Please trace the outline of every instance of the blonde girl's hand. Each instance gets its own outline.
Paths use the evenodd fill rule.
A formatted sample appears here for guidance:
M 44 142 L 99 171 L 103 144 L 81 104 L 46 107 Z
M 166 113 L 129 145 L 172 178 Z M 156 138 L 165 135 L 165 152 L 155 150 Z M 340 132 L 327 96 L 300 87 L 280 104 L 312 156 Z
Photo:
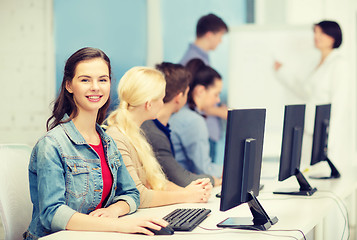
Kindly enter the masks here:
M 124 216 L 125 217 L 122 217 L 118 218 L 118 226 L 117 230 L 118 232 L 127 233 L 141 233 L 147 235 L 153 236 L 155 234 L 146 228 L 149 228 L 159 230 L 163 227 L 165 227 L 169 224 L 166 221 L 160 218 L 136 218 Z
M 186 187 L 185 188 L 186 194 L 187 192 L 187 202 L 207 202 L 210 197 L 211 194 L 212 184 L 211 184 L 209 179 L 199 179 L 194 181 L 193 181 Z
M 202 200 L 203 202 L 207 202 L 211 195 L 211 191 L 213 187 L 212 184 L 208 178 L 206 178 L 205 181 L 201 182 L 201 185 L 204 190 L 204 196 Z
M 198 179 L 194 181 L 191 182 L 191 184 L 201 185 L 206 191 L 210 192 L 212 190 L 212 186 L 213 187 L 211 182 L 209 178 L 201 178 L 203 179 Z
M 218 178 L 213 176 L 215 184 L 214 182 L 214 186 L 221 186 L 222 184 L 222 178 Z

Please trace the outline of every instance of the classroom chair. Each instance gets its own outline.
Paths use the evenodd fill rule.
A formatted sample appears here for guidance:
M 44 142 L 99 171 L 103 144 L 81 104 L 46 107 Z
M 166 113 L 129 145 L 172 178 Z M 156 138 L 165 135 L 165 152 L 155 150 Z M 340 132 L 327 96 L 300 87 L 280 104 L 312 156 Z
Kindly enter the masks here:
M 27 229 L 31 220 L 32 208 L 32 204 L 30 198 L 28 174 L 28 167 L 31 151 L 31 147 L 27 145 L 7 144 L 0 144 L 0 214 L 5 233 L 5 240 L 14 240 L 23 239 L 22 235 Z

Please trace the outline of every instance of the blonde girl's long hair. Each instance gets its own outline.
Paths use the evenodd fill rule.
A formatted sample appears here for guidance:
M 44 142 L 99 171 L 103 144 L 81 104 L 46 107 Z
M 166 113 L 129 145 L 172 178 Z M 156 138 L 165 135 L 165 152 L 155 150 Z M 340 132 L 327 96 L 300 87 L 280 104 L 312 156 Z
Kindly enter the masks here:
M 158 100 L 165 92 L 166 82 L 163 74 L 159 71 L 155 69 L 147 67 L 134 67 L 127 71 L 121 79 L 118 86 L 118 95 L 120 102 L 119 107 L 109 115 L 106 122 L 109 127 L 112 126 L 116 127 L 121 132 L 126 135 L 137 152 L 140 161 L 147 176 L 147 180 L 153 190 L 161 190 L 165 189 L 167 180 L 165 175 L 153 152 L 151 145 L 148 143 L 144 134 L 140 127 L 135 124 L 129 113 L 129 110 L 142 105 L 151 100 Z

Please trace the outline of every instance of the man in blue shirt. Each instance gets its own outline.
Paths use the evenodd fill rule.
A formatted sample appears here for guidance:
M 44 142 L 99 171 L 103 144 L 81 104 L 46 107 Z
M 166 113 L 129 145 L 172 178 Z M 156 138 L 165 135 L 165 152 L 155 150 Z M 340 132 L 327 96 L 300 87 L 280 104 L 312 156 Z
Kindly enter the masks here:
M 182 65 L 186 65 L 191 59 L 197 58 L 202 60 L 206 65 L 210 65 L 210 62 L 208 52 L 216 49 L 217 46 L 221 43 L 223 35 L 228 32 L 228 27 L 223 20 L 219 17 L 211 13 L 207 15 L 203 16 L 198 20 L 196 28 L 196 37 L 195 42 L 190 44 L 188 48 L 180 62 Z M 212 161 L 215 161 L 215 153 L 216 143 L 220 140 L 222 132 L 220 119 L 227 119 L 227 106 L 217 106 L 205 112 L 206 116 L 207 114 L 206 123 L 209 131 L 210 147 L 210 154 Z
M 202 16 L 197 23 L 196 30 L 196 37 L 195 42 L 190 44 L 186 52 L 180 62 L 182 65 L 186 65 L 191 59 L 198 58 L 202 60 L 206 65 L 210 65 L 209 57 L 208 52 L 215 50 L 222 40 L 223 35 L 228 32 L 228 27 L 222 19 L 217 16 L 213 14 L 207 14 L 209 15 Z

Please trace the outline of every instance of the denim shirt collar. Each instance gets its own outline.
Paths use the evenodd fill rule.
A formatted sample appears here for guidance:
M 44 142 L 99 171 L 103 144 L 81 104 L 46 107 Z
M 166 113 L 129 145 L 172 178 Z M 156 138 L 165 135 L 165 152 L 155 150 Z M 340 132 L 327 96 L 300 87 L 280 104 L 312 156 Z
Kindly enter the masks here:
M 72 120 L 63 123 L 63 121 L 65 121 L 69 119 L 69 117 L 67 113 L 66 113 L 62 119 L 61 121 L 62 123 L 60 124 L 63 128 L 66 134 L 75 144 L 80 145 L 87 144 L 87 143 L 81 134 L 75 126 Z M 107 144 L 110 142 L 110 138 L 108 137 L 100 126 L 100 125 L 96 123 L 96 129 L 102 140 L 104 140 Z

